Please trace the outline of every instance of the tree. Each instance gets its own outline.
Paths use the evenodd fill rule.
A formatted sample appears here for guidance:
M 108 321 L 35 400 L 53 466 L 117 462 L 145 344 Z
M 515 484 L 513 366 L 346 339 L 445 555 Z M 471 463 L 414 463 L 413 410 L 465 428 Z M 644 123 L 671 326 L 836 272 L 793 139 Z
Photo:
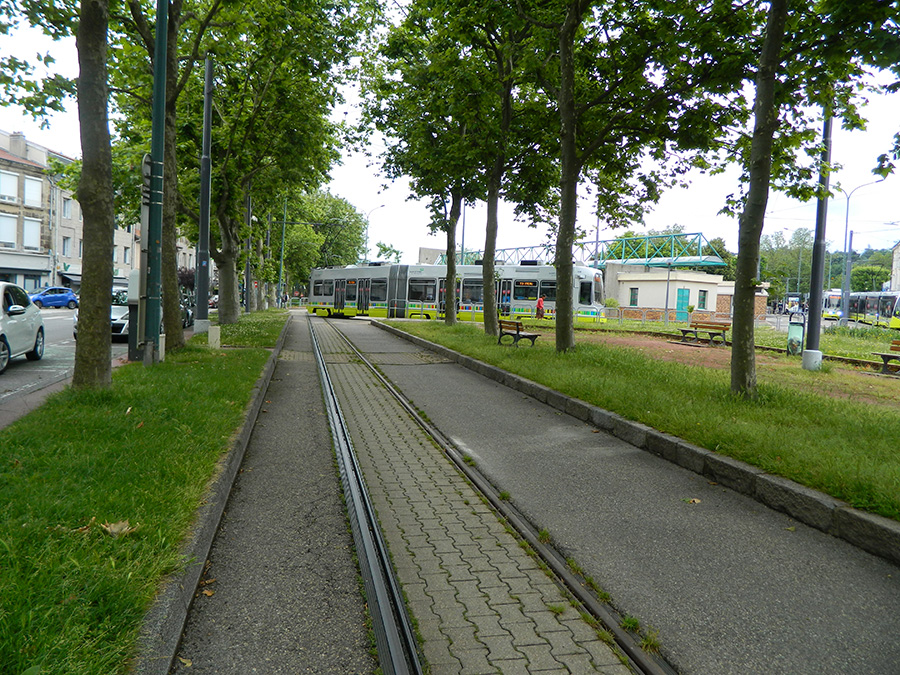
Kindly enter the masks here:
M 111 147 L 108 122 L 107 45 L 109 6 L 106 0 L 84 0 L 78 22 L 77 44 L 80 72 L 78 83 L 78 101 L 83 159 L 83 164 L 77 195 L 83 214 L 84 254 L 79 331 L 72 384 L 75 389 L 102 388 L 111 385 L 111 335 L 109 327 L 110 290 L 113 282 L 112 256 L 115 219 L 113 196 Z
M 557 285 L 556 350 L 565 351 L 574 347 L 572 288 L 572 252 L 576 228 L 578 183 L 589 181 L 597 201 L 597 213 L 613 225 L 624 225 L 640 218 L 646 205 L 656 202 L 663 188 L 696 161 L 696 154 L 713 146 L 719 129 L 741 121 L 741 110 L 732 103 L 740 97 L 739 87 L 745 68 L 744 53 L 754 14 L 747 6 L 732 7 L 730 3 L 644 2 L 638 12 L 630 2 L 571 0 L 525 8 L 530 19 L 547 30 L 542 46 L 548 66 L 540 70 L 537 79 L 558 113 L 561 131 L 558 148 L 560 163 L 560 206 L 556 250 Z
M 401 251 L 388 244 L 379 241 L 377 244 L 378 253 L 378 257 L 395 263 L 399 263 L 401 256 Z
M 212 152 L 213 183 L 212 210 L 218 226 L 211 234 L 210 254 L 219 268 L 219 322 L 235 323 L 239 316 L 237 267 L 245 239 L 251 234 L 252 221 L 242 216 L 248 195 L 265 212 L 279 213 L 285 188 L 311 189 L 323 182 L 332 163 L 337 159 L 337 127 L 328 120 L 329 110 L 338 99 L 339 68 L 352 53 L 363 14 L 348 3 L 304 3 L 289 1 L 244 6 L 229 25 L 218 27 L 217 40 L 229 46 L 216 55 L 216 90 Z M 181 178 L 184 194 L 180 202 L 180 212 L 196 222 L 196 211 L 189 206 L 196 194 L 197 160 L 201 152 L 202 85 L 196 78 L 189 83 L 190 96 L 185 100 L 180 127 L 184 151 Z
M 754 399 L 756 390 L 753 310 L 760 239 L 770 183 L 796 197 L 809 199 L 816 193 L 811 184 L 814 167 L 800 165 L 794 153 L 813 137 L 802 106 L 823 105 L 827 114 L 840 113 L 848 126 L 859 126 L 863 123 L 854 106 L 854 97 L 866 63 L 880 63 L 887 44 L 895 54 L 898 42 L 898 3 L 870 1 L 852 3 L 836 0 L 812 6 L 802 5 L 789 12 L 788 0 L 771 0 L 756 81 L 755 124 L 748 155 L 746 141 L 737 145 L 745 172 L 747 194 L 739 220 L 739 250 L 735 288 L 731 380 L 732 393 Z
M 890 268 L 872 265 L 855 266 L 851 272 L 850 283 L 851 291 L 855 292 L 862 291 L 881 291 L 884 283 L 891 279 L 891 272 Z

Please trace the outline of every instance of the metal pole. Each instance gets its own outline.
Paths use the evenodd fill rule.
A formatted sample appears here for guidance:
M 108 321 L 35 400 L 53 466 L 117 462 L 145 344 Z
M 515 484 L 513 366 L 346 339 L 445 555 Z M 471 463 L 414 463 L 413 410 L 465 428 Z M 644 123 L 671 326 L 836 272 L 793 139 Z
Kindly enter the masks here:
M 210 204 L 211 180 L 211 128 L 213 81 L 213 61 L 208 55 L 205 62 L 204 106 L 200 186 L 200 205 L 197 259 L 196 308 L 196 317 L 194 331 L 198 333 L 208 332 L 209 326 L 208 313 L 209 279 L 210 275 L 209 254 Z
M 832 119 L 830 111 L 826 108 L 823 135 L 822 168 L 820 172 L 819 187 L 820 194 L 817 204 L 816 227 L 811 263 L 810 292 L 809 296 L 806 350 L 818 351 L 820 343 L 825 253 L 825 236 L 830 176 L 826 167 L 830 161 L 832 140 Z M 821 357 L 815 362 L 808 360 L 804 364 L 815 371 L 821 367 Z
M 844 244 L 845 266 L 845 271 L 844 278 L 842 282 L 842 310 L 841 325 L 847 326 L 847 318 L 849 311 L 850 275 L 850 244 L 852 237 L 848 239 L 849 227 L 849 219 L 850 199 L 855 192 L 861 188 L 873 185 L 884 181 L 886 179 L 882 178 L 881 179 L 858 186 L 851 190 L 849 193 L 838 186 L 837 188 L 846 196 L 845 224 L 845 239 Z
M 367 213 L 366 217 L 365 240 L 365 250 L 363 260 L 364 264 L 368 262 L 369 244 L 369 217 L 374 211 L 384 207 L 385 203 L 372 209 Z
M 144 364 L 149 365 L 159 361 L 161 310 L 161 257 L 163 178 L 165 141 L 164 137 L 165 119 L 166 65 L 168 12 L 168 0 L 158 0 L 153 82 L 152 107 L 149 223 L 147 236 L 148 242 L 147 295 L 145 333 Z
M 285 230 L 287 219 L 287 198 L 284 199 L 284 211 L 282 225 L 282 235 L 279 272 L 278 289 L 278 301 L 281 305 L 284 294 L 283 285 L 284 257 L 285 235 Z

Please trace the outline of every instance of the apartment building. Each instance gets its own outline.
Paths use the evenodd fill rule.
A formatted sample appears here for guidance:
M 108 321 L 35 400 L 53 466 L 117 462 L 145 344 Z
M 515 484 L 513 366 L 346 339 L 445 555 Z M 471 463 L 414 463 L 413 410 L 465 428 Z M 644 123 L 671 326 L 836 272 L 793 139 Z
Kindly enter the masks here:
M 71 192 L 60 188 L 48 167 L 51 157 L 67 164 L 72 159 L 27 140 L 22 133 L 0 131 L 0 280 L 16 283 L 28 290 L 49 286 L 67 286 L 77 291 L 81 284 L 84 245 L 81 208 Z M 140 230 L 137 225 L 115 230 L 113 259 L 115 283 L 127 284 L 130 271 L 139 265 Z

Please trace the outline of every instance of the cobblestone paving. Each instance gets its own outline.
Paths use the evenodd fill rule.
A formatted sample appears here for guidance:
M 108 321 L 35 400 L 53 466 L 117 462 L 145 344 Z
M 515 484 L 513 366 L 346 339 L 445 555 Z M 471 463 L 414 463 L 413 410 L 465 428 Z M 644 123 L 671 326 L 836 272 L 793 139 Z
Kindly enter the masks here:
M 334 330 L 321 320 L 315 320 L 317 336 L 347 424 L 398 575 L 423 642 L 423 653 L 434 674 L 529 673 L 596 673 L 623 675 L 630 671 L 596 633 L 482 501 L 472 487 L 364 365 L 355 362 Z

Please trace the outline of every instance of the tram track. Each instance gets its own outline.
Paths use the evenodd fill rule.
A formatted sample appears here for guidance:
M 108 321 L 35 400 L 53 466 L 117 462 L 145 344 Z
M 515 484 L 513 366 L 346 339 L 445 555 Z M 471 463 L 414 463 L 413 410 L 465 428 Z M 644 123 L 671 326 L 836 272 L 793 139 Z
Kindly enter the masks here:
M 394 575 L 388 551 L 379 528 L 376 515 L 364 483 L 362 472 L 356 459 L 347 426 L 340 409 L 340 405 L 317 340 L 314 324 L 310 321 L 309 326 L 314 355 L 318 367 L 325 405 L 334 440 L 337 459 L 353 537 L 366 592 L 366 596 L 382 672 L 391 675 L 419 675 L 423 672 L 411 623 L 399 585 Z
M 497 513 L 536 554 L 550 570 L 556 582 L 572 595 L 593 619 L 599 622 L 613 637 L 615 644 L 627 657 L 632 670 L 642 675 L 675 675 L 676 671 L 658 655 L 644 652 L 634 634 L 622 628 L 622 617 L 608 605 L 600 600 L 581 574 L 573 570 L 563 556 L 551 546 L 545 543 L 535 527 L 508 501 L 501 498 L 500 493 L 477 469 L 467 462 L 465 453 L 461 450 L 438 429 L 424 418 L 415 407 L 347 337 L 335 324 L 334 320 L 326 320 L 352 353 L 354 359 L 367 368 L 467 479 Z

